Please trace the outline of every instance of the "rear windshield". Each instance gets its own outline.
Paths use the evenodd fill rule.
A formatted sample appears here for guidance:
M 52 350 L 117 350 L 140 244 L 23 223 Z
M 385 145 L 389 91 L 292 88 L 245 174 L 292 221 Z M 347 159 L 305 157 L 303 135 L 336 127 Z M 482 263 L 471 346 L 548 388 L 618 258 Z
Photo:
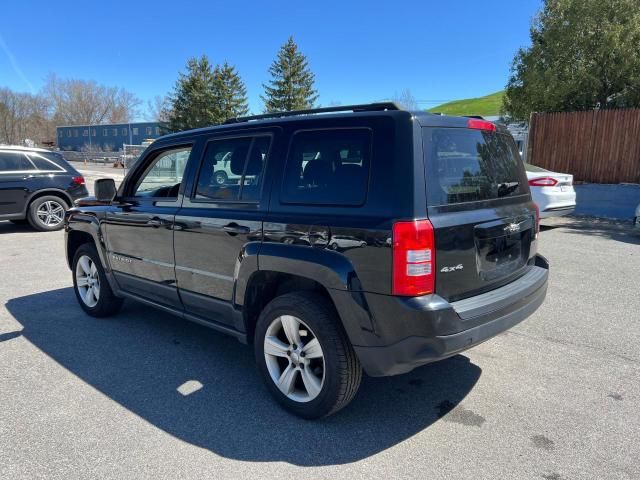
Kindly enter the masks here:
M 448 205 L 469 202 L 489 200 L 526 193 L 526 179 L 521 161 L 513 138 L 508 134 L 487 131 L 458 128 L 424 128 L 425 163 L 427 176 L 428 202 L 430 206 Z

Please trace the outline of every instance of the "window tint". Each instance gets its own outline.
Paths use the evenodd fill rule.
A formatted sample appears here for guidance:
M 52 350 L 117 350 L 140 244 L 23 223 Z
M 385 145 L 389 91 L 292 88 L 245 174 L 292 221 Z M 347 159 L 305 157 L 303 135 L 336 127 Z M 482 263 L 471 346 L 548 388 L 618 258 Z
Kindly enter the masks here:
M 0 172 L 22 171 L 29 170 L 33 170 L 34 168 L 32 164 L 28 160 L 24 154 L 19 152 L 0 152 Z
M 371 144 L 371 132 L 366 129 L 329 130 L 300 132 L 294 135 L 286 165 L 282 196 L 282 201 L 286 203 L 337 205 L 360 205 L 364 203 L 367 191 Z
M 430 205 L 444 205 L 493 199 L 521 194 L 526 180 L 521 162 L 514 141 L 509 135 L 486 131 L 456 128 L 424 128 L 424 132 L 427 148 L 425 149 L 428 187 L 428 200 Z
M 183 176 L 186 165 L 191 151 L 191 147 L 184 147 L 178 149 L 168 150 L 161 153 L 156 157 L 138 182 L 135 191 L 134 196 L 139 197 L 154 197 L 177 198 L 178 192 Z
M 35 166 L 38 170 L 49 171 L 63 171 L 65 170 L 50 160 L 47 159 L 40 155 L 36 154 L 30 154 L 29 156 L 31 160 Z
M 255 202 L 259 201 L 263 168 L 270 145 L 270 137 L 252 137 L 219 140 L 210 142 L 207 146 L 198 179 L 195 198 L 202 200 L 229 201 L 244 201 Z

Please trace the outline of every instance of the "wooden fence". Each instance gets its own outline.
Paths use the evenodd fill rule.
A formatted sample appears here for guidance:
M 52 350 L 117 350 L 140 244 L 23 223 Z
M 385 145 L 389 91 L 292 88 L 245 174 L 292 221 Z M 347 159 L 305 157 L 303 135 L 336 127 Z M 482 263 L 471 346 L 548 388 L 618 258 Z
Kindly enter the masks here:
M 595 183 L 640 183 L 640 109 L 624 109 L 581 112 L 555 113 L 537 113 L 532 115 L 529 134 L 527 158 L 530 163 L 553 171 L 574 174 L 574 180 Z

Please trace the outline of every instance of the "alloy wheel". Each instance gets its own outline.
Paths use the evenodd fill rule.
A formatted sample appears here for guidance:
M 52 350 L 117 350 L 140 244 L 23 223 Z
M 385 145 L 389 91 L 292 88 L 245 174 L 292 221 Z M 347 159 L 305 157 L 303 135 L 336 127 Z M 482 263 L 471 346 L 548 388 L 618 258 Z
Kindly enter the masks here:
M 59 225 L 63 222 L 65 211 L 63 206 L 59 203 L 53 200 L 49 200 L 42 203 L 37 209 L 36 214 L 40 222 L 47 227 L 54 227 Z
M 88 255 L 83 255 L 78 260 L 76 265 L 75 276 L 77 289 L 81 298 L 85 305 L 91 308 L 96 306 L 100 297 L 100 277 L 95 263 Z
M 314 400 L 321 392 L 325 378 L 325 360 L 321 345 L 312 330 L 300 319 L 291 315 L 283 315 L 274 319 L 268 328 L 264 340 L 264 354 L 266 363 L 271 379 L 282 393 L 288 398 L 297 402 L 308 402 Z

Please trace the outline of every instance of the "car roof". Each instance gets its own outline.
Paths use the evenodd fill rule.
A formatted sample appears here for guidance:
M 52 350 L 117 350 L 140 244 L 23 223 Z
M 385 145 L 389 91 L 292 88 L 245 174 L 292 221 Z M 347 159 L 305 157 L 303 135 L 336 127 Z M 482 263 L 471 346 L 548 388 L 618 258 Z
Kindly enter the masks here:
M 52 153 L 52 151 L 50 150 L 45 149 L 36 147 L 30 147 L 15 145 L 1 145 L 0 143 L 0 150 L 7 150 L 26 151 L 33 152 L 48 153 Z
M 414 120 L 422 127 L 455 127 L 462 128 L 466 127 L 470 118 L 482 118 L 480 117 L 465 117 L 436 114 L 423 111 L 415 111 L 405 110 L 390 102 L 385 103 L 379 103 L 322 108 L 256 115 L 229 120 L 223 124 L 173 133 L 160 137 L 156 142 L 172 141 L 189 136 L 233 130 L 282 125 L 286 124 L 311 122 L 320 119 L 340 119 L 364 117 L 377 117 L 384 116 Z M 507 128 L 498 124 L 497 128 L 499 132 L 508 132 Z

